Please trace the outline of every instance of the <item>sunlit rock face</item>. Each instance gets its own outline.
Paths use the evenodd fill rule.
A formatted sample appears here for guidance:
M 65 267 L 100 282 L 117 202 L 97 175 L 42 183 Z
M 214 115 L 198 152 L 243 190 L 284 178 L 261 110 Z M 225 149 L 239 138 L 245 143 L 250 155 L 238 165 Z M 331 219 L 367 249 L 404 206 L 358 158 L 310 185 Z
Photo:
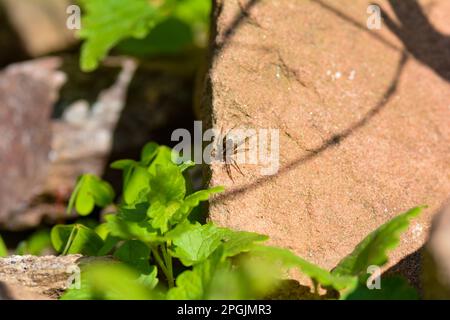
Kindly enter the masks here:
M 391 255 L 391 266 L 422 246 L 426 238 L 430 219 L 450 194 L 450 138 L 449 25 L 444 13 L 450 10 L 449 1 L 377 1 L 384 16 L 380 29 L 368 29 L 368 20 L 375 11 L 368 11 L 371 0 L 347 1 L 344 7 L 339 0 L 289 1 L 248 1 L 216 1 L 216 7 L 211 66 L 205 78 L 203 99 L 199 109 L 211 126 L 225 132 L 233 127 L 279 129 L 279 171 L 271 176 L 261 175 L 262 164 L 240 164 L 243 175 L 232 167 L 232 179 L 221 163 L 211 165 L 211 185 L 225 185 L 227 191 L 213 200 L 210 207 L 211 219 L 221 225 L 270 235 L 272 243 L 293 249 L 296 253 L 326 268 L 332 268 L 369 233 L 398 214 L 420 204 L 429 204 L 422 216 L 415 221 L 397 249 Z M 407 263 L 408 268 L 417 269 L 417 263 Z

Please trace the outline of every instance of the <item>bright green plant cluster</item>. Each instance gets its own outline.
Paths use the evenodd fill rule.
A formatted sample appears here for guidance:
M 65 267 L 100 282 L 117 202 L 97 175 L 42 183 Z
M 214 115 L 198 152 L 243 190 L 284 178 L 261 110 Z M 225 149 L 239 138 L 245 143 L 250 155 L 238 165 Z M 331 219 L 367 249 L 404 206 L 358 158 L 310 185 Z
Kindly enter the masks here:
M 375 231 L 362 241 L 349 256 L 345 258 L 330 272 L 304 260 L 288 250 L 262 245 L 269 238 L 259 234 L 218 227 L 211 223 L 202 224 L 195 220 L 193 211 L 198 209 L 199 203 L 207 200 L 211 195 L 223 191 L 221 187 L 192 192 L 185 178 L 186 171 L 194 165 L 190 162 L 177 165 L 172 161 L 176 156 L 170 148 L 150 143 L 143 148 L 140 161 L 123 160 L 113 163 L 111 167 L 123 171 L 123 192 L 117 205 L 112 204 L 115 196 L 110 186 L 105 182 L 91 175 L 81 177 L 70 201 L 69 210 L 73 207 L 82 215 L 90 214 L 96 206 L 111 208 L 112 213 L 105 216 L 103 223 L 94 228 L 80 224 L 55 226 L 50 234 L 55 249 L 61 254 L 74 254 L 79 253 L 90 256 L 108 256 L 112 259 L 88 265 L 82 269 L 81 288 L 70 289 L 63 295 L 64 299 L 259 299 L 269 296 L 281 284 L 280 279 L 287 276 L 289 270 L 295 268 L 311 279 L 317 289 L 319 285 L 337 297 L 346 298 L 417 298 L 416 293 L 401 278 L 383 279 L 383 290 L 367 290 L 365 284 L 368 277 L 367 267 L 371 265 L 383 266 L 387 261 L 387 252 L 398 244 L 400 233 L 407 229 L 410 220 L 419 214 L 422 208 L 416 208 L 398 216 Z
M 205 42 L 208 29 L 211 6 L 211 0 L 165 0 L 161 1 L 139 0 L 79 0 L 83 7 L 82 29 L 79 34 L 80 38 L 84 41 L 81 54 L 81 66 L 84 71 L 91 71 L 97 68 L 99 63 L 111 49 L 117 47 L 124 53 L 140 56 L 146 56 L 158 54 L 171 54 L 197 46 Z

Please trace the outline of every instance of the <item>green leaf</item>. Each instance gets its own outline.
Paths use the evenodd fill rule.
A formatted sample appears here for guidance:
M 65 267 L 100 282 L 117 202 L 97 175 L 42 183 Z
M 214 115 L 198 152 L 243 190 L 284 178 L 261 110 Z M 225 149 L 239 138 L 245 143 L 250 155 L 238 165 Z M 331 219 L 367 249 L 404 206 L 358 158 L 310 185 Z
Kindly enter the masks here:
M 8 256 L 8 251 L 6 246 L 1 236 L 0 237 L 0 257 L 4 257 Z
M 173 253 L 173 255 L 181 260 L 184 265 L 189 266 L 200 262 L 208 258 L 212 252 L 216 250 L 219 245 L 223 242 L 223 258 L 231 257 L 243 252 L 247 252 L 251 250 L 256 243 L 268 240 L 267 236 L 257 234 L 248 232 L 238 232 L 223 228 L 219 228 L 211 224 L 202 225 L 198 224 L 191 224 L 187 222 L 183 222 L 166 234 L 166 239 L 172 241 L 175 247 Z
M 162 203 L 156 199 L 151 205 L 148 210 L 147 214 L 151 219 L 151 223 L 152 227 L 156 229 L 160 229 L 162 234 L 166 233 L 169 229 L 170 221 L 176 212 L 177 212 L 181 205 L 181 201 L 171 201 L 167 203 Z
M 157 143 L 149 142 L 151 143 L 147 143 L 143 148 L 141 154 L 141 163 L 146 166 L 148 166 L 157 155 L 158 154 L 159 146 Z
M 133 160 L 120 160 L 111 164 L 111 168 L 116 169 L 123 170 L 123 199 L 126 204 L 132 204 L 144 201 L 146 197 L 149 190 L 149 183 L 150 175 L 147 170 L 146 166 L 143 165 Z
M 106 223 L 102 223 L 94 227 L 96 233 L 104 240 L 109 236 L 109 231 Z
M 348 288 L 352 288 L 356 286 L 357 281 L 357 277 L 333 275 L 328 271 L 317 266 L 295 255 L 295 254 L 288 250 L 281 248 L 265 246 L 254 246 L 250 252 L 250 255 L 257 257 L 267 262 L 271 262 L 275 265 L 278 265 L 282 268 L 288 269 L 295 268 L 299 269 L 304 274 L 324 287 L 331 287 L 339 291 Z
M 70 214 L 75 203 L 78 214 L 85 216 L 91 213 L 96 205 L 101 207 L 105 207 L 111 203 L 115 196 L 114 192 L 110 184 L 91 174 L 87 174 L 80 177 L 69 202 L 68 209 L 68 213 Z
M 183 163 L 182 163 L 178 166 L 181 172 L 183 172 L 190 168 L 195 166 L 195 162 L 194 162 L 190 160 L 188 161 L 187 161 Z
M 164 237 L 165 241 L 169 241 L 171 242 L 176 238 L 180 237 L 182 234 L 187 232 L 196 227 L 200 227 L 202 225 L 198 222 L 192 223 L 188 220 L 185 220 L 180 223 L 176 224 L 176 226 L 164 235 Z
M 78 219 L 77 219 L 75 223 L 78 224 L 80 224 L 91 229 L 96 229 L 99 225 L 98 221 L 94 218 L 90 218 L 82 217 Z
M 150 248 L 146 245 L 140 241 L 136 240 L 130 240 L 125 242 L 114 252 L 114 257 L 129 265 L 144 274 L 148 274 L 151 271 L 149 263 L 150 255 Z
M 202 30 L 207 28 L 209 23 L 209 19 L 212 5 L 211 1 L 197 0 L 186 0 L 184 1 L 178 1 L 177 5 L 174 11 L 174 16 L 175 16 L 189 24 L 196 30 Z
M 125 240 L 132 240 L 134 239 L 139 240 L 145 243 L 156 242 L 163 240 L 158 236 L 157 230 L 153 229 L 149 223 L 145 221 L 140 223 L 125 220 L 121 215 L 113 214 L 105 216 L 106 223 L 109 231 L 112 236 L 118 237 Z
M 202 277 L 198 266 L 196 269 L 192 270 L 185 271 L 177 277 L 176 282 L 176 287 L 169 290 L 167 294 L 167 300 L 198 300 L 203 298 L 204 292 Z
M 95 201 L 93 196 L 90 191 L 90 189 L 87 183 L 83 185 L 82 185 L 79 191 L 78 195 L 76 199 L 75 206 L 77 211 L 80 215 L 85 216 L 91 213 L 94 209 L 95 205 Z
M 138 164 L 139 163 L 134 160 L 126 159 L 122 160 L 118 160 L 112 163 L 111 163 L 110 167 L 113 169 L 122 170 L 124 170 L 128 168 Z
M 61 298 L 63 300 L 78 300 L 82 299 L 97 300 L 147 300 L 154 299 L 158 297 L 157 293 L 151 290 L 144 284 L 139 281 L 140 274 L 123 264 L 119 263 L 96 263 L 86 266 L 81 275 L 81 289 L 74 288 L 67 291 Z
M 196 299 L 221 300 L 238 300 L 261 299 L 267 297 L 268 293 L 272 291 L 277 281 L 272 278 L 272 269 L 261 265 L 261 263 L 245 265 L 239 264 L 233 266 L 230 259 L 221 259 L 224 255 L 222 246 L 219 246 L 217 250 L 211 254 L 208 259 L 198 264 L 194 265 L 193 269 L 181 273 L 176 280 L 176 287 L 168 291 L 167 299 L 172 300 L 192 300 Z M 257 275 L 255 278 L 255 270 Z
M 104 244 L 103 240 L 98 236 L 96 232 L 82 225 L 76 224 L 74 225 L 58 225 L 54 227 L 51 232 L 51 237 L 52 243 L 56 251 L 63 254 L 81 254 L 89 256 L 96 256 L 97 254 Z
M 97 256 L 104 256 L 109 254 L 120 241 L 120 239 L 109 234 L 108 234 L 104 240 L 104 244 L 103 245 L 97 253 Z
M 147 168 L 140 166 L 135 166 L 131 171 L 126 182 L 125 183 L 123 195 L 125 202 L 129 204 L 139 202 L 144 199 L 149 190 L 149 184 L 150 176 L 148 172 L 147 173 Z
M 357 245 L 353 252 L 341 261 L 332 272 L 334 275 L 349 275 L 361 277 L 362 282 L 367 276 L 367 268 L 372 265 L 375 265 L 381 268 L 388 260 L 388 251 L 393 249 L 399 244 L 400 236 L 409 226 L 410 220 L 418 216 L 424 207 L 416 207 L 405 213 L 399 215 L 381 226 L 366 237 L 361 243 Z
M 193 300 L 206 299 L 210 290 L 210 286 L 218 269 L 222 269 L 225 268 L 230 269 L 230 265 L 229 261 L 222 261 L 221 257 L 223 253 L 222 250 L 217 250 L 209 259 L 205 260 L 201 263 L 194 266 L 192 270 L 185 271 L 178 276 L 176 280 L 176 286 L 168 291 L 167 296 L 167 300 Z
M 76 200 L 80 189 L 83 176 L 80 176 L 77 180 L 77 182 L 68 202 L 68 206 L 66 211 L 68 215 L 72 214 L 73 209 L 75 205 Z
M 125 6 L 123 0 L 80 0 L 86 12 L 82 21 L 83 27 L 79 34 L 84 41 L 82 48 L 81 59 L 81 66 L 84 71 L 91 71 L 97 68 L 100 60 L 104 58 L 110 50 L 122 40 L 130 37 L 143 38 L 146 36 L 158 17 L 158 14 L 155 7 L 147 0 L 139 0 L 127 1 Z
M 90 176 L 90 191 L 93 195 L 96 206 L 97 205 L 100 207 L 105 207 L 112 203 L 114 199 L 115 195 L 114 191 L 111 185 L 108 183 L 94 176 Z
M 175 165 L 170 163 L 166 163 L 165 165 L 155 165 L 155 171 L 150 180 L 150 191 L 148 196 L 151 204 L 154 201 L 158 201 L 164 204 L 166 204 L 172 201 L 180 201 L 184 199 L 186 192 L 186 187 L 184 178 L 179 168 Z
M 369 289 L 366 284 L 359 284 L 356 290 L 347 295 L 346 300 L 418 300 L 419 296 L 418 292 L 414 288 L 410 286 L 407 280 L 401 277 L 397 276 L 386 278 L 381 278 L 381 289 Z
M 222 229 L 224 233 L 223 237 L 225 241 L 224 245 L 224 258 L 232 257 L 244 252 L 249 252 L 253 248 L 256 242 L 257 243 L 266 241 L 270 238 L 267 236 L 255 233 L 239 231 L 235 231 L 228 229 Z
M 169 165 L 174 165 L 177 163 L 173 161 L 173 159 L 177 160 L 178 156 L 172 149 L 165 146 L 160 146 L 158 149 L 157 155 L 156 156 L 149 167 L 148 170 L 150 174 L 155 175 L 156 173 L 156 167 L 160 165 L 164 166 Z
M 50 235 L 50 230 L 44 229 L 45 230 L 40 230 L 34 233 L 26 240 L 21 242 L 18 246 L 16 250 L 16 254 L 23 255 L 33 255 L 37 256 L 41 255 L 45 251 L 52 248 L 52 245 Z
M 131 205 L 126 205 L 120 206 L 119 211 L 121 216 L 124 220 L 134 222 L 143 222 L 147 217 L 147 212 L 149 208 L 149 206 L 148 202 L 144 202 L 142 203 L 138 203 Z
M 190 25 L 177 18 L 170 17 L 155 25 L 155 26 L 144 39 L 140 40 L 134 39 L 130 39 L 126 40 L 119 45 L 118 48 L 121 52 L 140 56 L 161 55 L 168 55 L 175 54 L 192 45 L 193 41 L 193 33 Z
M 141 284 L 145 285 L 148 289 L 152 290 L 156 288 L 157 284 L 159 283 L 159 279 L 157 278 L 158 272 L 158 270 L 156 266 L 152 265 L 151 267 L 150 265 L 149 271 L 147 274 L 143 274 L 139 276 L 138 282 Z
M 174 215 L 179 209 L 186 192 L 186 184 L 183 175 L 180 170 L 175 164 L 167 163 L 163 165 L 156 164 L 155 171 L 150 180 L 150 190 L 148 197 L 151 204 L 146 214 L 152 219 L 152 227 L 158 229 L 163 233 L 168 232 L 170 221 Z
M 92 292 L 90 287 L 85 278 L 80 275 L 80 279 L 73 279 L 76 281 L 80 281 L 80 287 L 78 288 L 76 287 L 67 289 L 65 293 L 63 293 L 59 299 L 62 300 L 92 300 L 95 298 Z
M 219 247 L 224 234 L 223 229 L 217 227 L 211 224 L 207 224 L 205 225 L 194 225 L 181 234 L 176 235 L 173 239 L 173 243 L 175 247 L 174 251 L 172 253 L 173 256 L 179 258 L 185 266 L 190 266 L 205 260 Z
M 27 255 L 27 242 L 25 241 L 21 241 L 17 246 L 15 252 L 16 255 Z
M 187 218 L 194 208 L 198 206 L 201 201 L 207 201 L 211 195 L 225 191 L 224 188 L 219 186 L 220 187 L 216 187 L 206 190 L 202 190 L 194 193 L 186 197 L 183 202 L 181 206 L 174 216 L 174 220 L 177 222 L 180 222 Z

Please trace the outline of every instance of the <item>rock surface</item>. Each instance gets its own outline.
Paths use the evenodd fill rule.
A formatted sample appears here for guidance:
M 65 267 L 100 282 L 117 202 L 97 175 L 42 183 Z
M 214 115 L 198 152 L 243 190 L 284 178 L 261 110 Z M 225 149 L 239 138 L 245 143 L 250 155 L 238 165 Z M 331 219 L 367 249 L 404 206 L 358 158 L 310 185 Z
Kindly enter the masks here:
M 119 59 L 114 65 L 120 72 L 114 76 L 112 85 L 100 91 L 92 105 L 87 100 L 77 100 L 67 107 L 63 113 L 62 118 L 54 120 L 52 124 L 52 163 L 46 187 L 49 192 L 54 193 L 61 189 L 71 190 L 80 174 L 89 173 L 101 176 L 105 167 L 107 167 L 107 161 L 113 145 L 114 132 L 125 106 L 128 88 L 136 69 L 136 64 L 131 59 Z
M 114 131 L 119 120 L 126 100 L 127 89 L 136 68 L 135 63 L 128 59 L 120 59 L 114 62 L 114 68 L 120 72 L 110 72 L 111 86 L 100 90 L 92 105 L 86 100 L 75 100 L 67 106 L 61 117 L 53 118 L 56 112 L 54 107 L 60 86 L 54 88 L 44 87 L 46 83 L 51 84 L 50 79 L 43 81 L 39 79 L 40 90 L 32 89 L 26 90 L 29 103 L 15 103 L 19 107 L 14 110 L 26 107 L 30 114 L 38 109 L 30 102 L 41 103 L 46 112 L 39 111 L 39 118 L 26 124 L 26 127 L 15 127 L 17 137 L 32 135 L 37 139 L 39 130 L 45 130 L 45 141 L 28 145 L 23 147 L 23 153 L 36 157 L 34 161 L 26 162 L 33 165 L 33 172 L 40 172 L 39 180 L 25 180 L 29 176 L 22 177 L 21 183 L 29 187 L 33 186 L 33 192 L 19 193 L 20 188 L 6 188 L 12 181 L 2 187 L 0 197 L 7 197 L 7 190 L 24 198 L 19 199 L 9 197 L 10 207 L 21 207 L 13 210 L 5 208 L 3 218 L 0 213 L 0 222 L 7 230 L 22 230 L 38 226 L 44 219 L 50 222 L 63 221 L 67 218 L 65 205 L 78 178 L 81 174 L 88 173 L 102 175 L 112 148 Z M 67 78 L 71 83 L 72 90 L 78 79 L 72 79 L 73 73 L 64 73 L 60 71 L 53 71 L 56 75 Z M 23 167 L 16 161 L 10 161 L 10 172 L 23 172 Z M 23 96 L 22 91 L 10 91 L 11 100 Z M 53 94 L 52 100 L 44 102 L 40 97 L 44 93 Z M 7 123 L 0 123 L 0 130 L 8 130 Z M 66 94 L 66 85 L 60 94 Z M 23 64 L 16 64 L 18 68 Z M 64 95 L 64 99 L 70 98 Z
M 6 283 L 0 281 L 0 300 L 50 300 L 50 298 L 46 296 L 34 291 L 29 289 L 29 288 L 18 285 L 14 285 Z
M 205 92 L 200 111 L 214 128 L 271 128 L 280 130 L 280 170 L 273 176 L 263 176 L 258 165 L 240 165 L 243 177 L 234 168 L 232 181 L 221 163 L 211 166 L 211 185 L 225 185 L 226 192 L 212 200 L 210 206 L 211 219 L 221 225 L 270 235 L 272 243 L 292 249 L 298 254 L 326 268 L 332 268 L 370 232 L 399 213 L 421 204 L 430 205 L 423 215 L 415 221 L 398 248 L 391 255 L 391 265 L 418 249 L 424 242 L 430 219 L 450 193 L 450 49 L 448 16 L 450 1 L 379 1 L 384 17 L 381 30 L 370 30 L 366 27 L 367 9 L 372 1 L 360 0 L 347 2 L 344 7 L 338 0 L 289 1 L 217 0 L 215 11 L 216 22 L 211 66 L 205 81 Z
M 68 48 L 72 44 L 76 43 L 75 32 L 66 28 L 66 22 L 69 16 L 66 12 L 67 8 L 74 2 L 67 0 L 38 0 L 28 1 L 6 0 L 0 0 L 0 6 L 4 7 L 12 24 L 20 39 L 13 39 L 17 42 L 21 41 L 28 54 L 33 57 L 41 56 L 49 53 Z
M 434 219 L 429 239 L 425 247 L 424 258 L 424 271 L 423 278 L 424 298 L 429 299 L 450 299 L 450 201 Z
M 29 298 L 34 299 L 53 299 L 57 298 L 71 285 L 80 280 L 79 276 L 82 268 L 87 265 L 100 262 L 111 262 L 115 260 L 111 257 L 107 256 L 103 257 L 86 257 L 79 255 L 69 255 L 65 256 L 10 256 L 6 258 L 0 258 L 0 298 L 8 299 L 25 299 Z
M 10 222 L 11 216 L 17 215 L 27 207 L 28 203 L 42 188 L 45 181 L 49 165 L 49 154 L 51 142 L 51 116 L 53 104 L 56 100 L 59 89 L 65 80 L 64 75 L 56 70 L 60 63 L 59 59 L 48 58 L 9 66 L 5 71 L 0 73 L 0 137 L 0 171 L 2 175 L 0 182 L 0 224 L 4 226 Z
M 27 292 L 31 292 L 40 295 L 51 298 L 57 298 L 70 284 L 69 278 L 74 275 L 79 265 L 83 260 L 80 255 L 70 255 L 61 257 L 51 256 L 38 257 L 32 256 L 13 256 L 5 258 L 0 258 L 0 283 L 4 283 L 16 292 L 18 287 L 27 288 Z M 12 298 L 18 298 L 17 294 Z

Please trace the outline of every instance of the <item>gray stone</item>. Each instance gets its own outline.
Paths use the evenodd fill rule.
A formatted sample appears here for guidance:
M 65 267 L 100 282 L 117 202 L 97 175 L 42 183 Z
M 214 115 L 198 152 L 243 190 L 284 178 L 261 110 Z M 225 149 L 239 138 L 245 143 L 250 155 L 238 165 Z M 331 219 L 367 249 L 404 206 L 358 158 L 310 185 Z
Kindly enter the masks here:
M 55 70 L 59 66 L 60 60 L 55 58 L 49 58 L 13 65 L 0 73 L 0 171 L 2 175 L 0 182 L 0 224 L 7 227 L 11 216 L 20 214 L 27 206 L 29 201 L 41 191 L 45 180 L 49 163 L 49 155 L 51 140 L 51 116 L 53 105 L 57 98 L 59 89 L 65 80 L 64 74 Z
M 69 255 L 65 256 L 43 256 L 39 257 L 33 256 L 12 256 L 5 258 L 0 258 L 0 296 L 11 299 L 22 299 L 24 293 L 16 292 L 22 288 L 26 290 L 25 295 L 34 294 L 34 299 L 39 299 L 48 298 L 53 299 L 57 298 L 75 281 L 80 280 L 79 275 L 83 266 L 93 263 L 100 262 L 108 262 L 115 261 L 110 257 L 84 257 L 80 255 Z

